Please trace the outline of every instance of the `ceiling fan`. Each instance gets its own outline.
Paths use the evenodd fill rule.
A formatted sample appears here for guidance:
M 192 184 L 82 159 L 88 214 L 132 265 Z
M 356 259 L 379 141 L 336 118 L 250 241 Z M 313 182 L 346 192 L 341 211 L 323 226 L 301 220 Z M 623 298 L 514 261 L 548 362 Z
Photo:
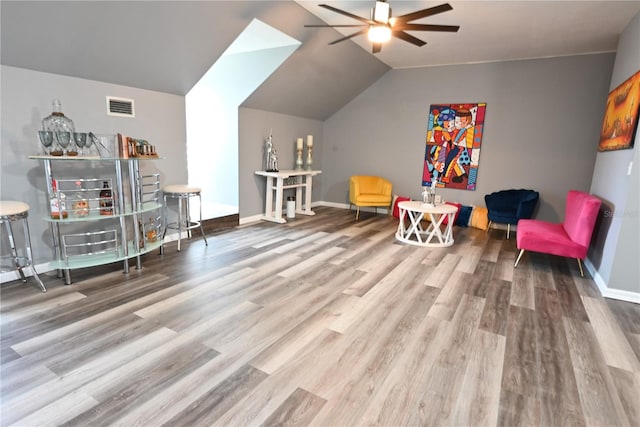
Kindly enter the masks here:
M 319 6 L 332 11 L 352 18 L 361 22 L 361 24 L 347 24 L 331 25 L 327 24 L 311 25 L 305 25 L 305 27 L 365 27 L 356 32 L 329 43 L 331 45 L 367 33 L 372 45 L 372 54 L 380 52 L 383 43 L 389 40 L 392 36 L 420 47 L 427 43 L 407 33 L 406 31 L 430 31 L 455 32 L 459 31 L 459 26 L 449 25 L 438 25 L 410 23 L 412 21 L 445 12 L 453 9 L 451 5 L 447 3 L 395 17 L 391 17 L 391 9 L 386 0 L 377 0 L 371 10 L 371 19 L 361 17 L 326 4 L 320 4 Z

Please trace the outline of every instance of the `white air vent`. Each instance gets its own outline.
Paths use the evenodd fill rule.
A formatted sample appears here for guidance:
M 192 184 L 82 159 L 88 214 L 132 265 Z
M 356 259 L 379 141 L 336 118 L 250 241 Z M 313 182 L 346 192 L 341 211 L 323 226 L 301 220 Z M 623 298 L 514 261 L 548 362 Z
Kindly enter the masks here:
M 107 96 L 106 98 L 107 106 L 107 114 L 111 116 L 128 117 L 135 117 L 134 106 L 134 101 L 131 99 L 126 99 Z

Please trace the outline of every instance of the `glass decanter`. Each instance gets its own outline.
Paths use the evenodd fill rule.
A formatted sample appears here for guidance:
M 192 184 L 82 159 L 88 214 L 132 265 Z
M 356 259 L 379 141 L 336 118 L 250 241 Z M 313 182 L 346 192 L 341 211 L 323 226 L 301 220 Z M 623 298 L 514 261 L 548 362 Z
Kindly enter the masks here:
M 69 132 L 71 136 L 75 131 L 75 129 L 73 121 L 62 113 L 61 102 L 55 98 L 52 102 L 52 113 L 42 120 L 43 130 L 53 132 L 54 136 L 59 132 Z M 55 136 L 54 139 L 54 145 L 51 150 L 50 155 L 62 155 L 64 150 L 60 145 Z

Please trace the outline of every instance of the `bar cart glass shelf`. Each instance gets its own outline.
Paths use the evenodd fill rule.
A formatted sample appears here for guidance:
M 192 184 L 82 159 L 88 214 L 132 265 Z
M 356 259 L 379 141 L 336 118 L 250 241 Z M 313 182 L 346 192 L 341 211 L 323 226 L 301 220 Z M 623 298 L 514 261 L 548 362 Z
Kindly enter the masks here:
M 38 156 L 28 158 L 42 161 L 44 166 L 47 194 L 60 199 L 62 192 L 65 196 L 67 216 L 59 215 L 56 219 L 49 215 L 43 219 L 51 225 L 55 257 L 50 263 L 51 268 L 58 270 L 58 277 L 64 276 L 66 284 L 71 284 L 70 270 L 107 264 L 122 261 L 124 273 L 129 273 L 129 260 L 136 257 L 136 268 L 141 269 L 141 255 L 160 248 L 162 244 L 162 209 L 159 173 L 141 175 L 139 161 L 158 160 L 162 158 L 124 158 L 114 157 L 104 158 L 92 156 Z M 79 176 L 63 178 L 54 173 L 52 165 L 59 162 L 73 162 L 80 163 L 97 162 L 113 172 L 115 178 L 86 177 L 93 168 L 83 166 L 77 168 Z M 101 190 L 109 190 L 111 197 L 103 197 Z M 57 183 L 55 193 L 52 183 L 55 178 Z M 79 208 L 73 209 L 78 201 L 82 202 Z M 75 164 L 71 163 L 73 172 L 75 175 Z M 103 204 L 104 199 L 109 200 L 110 204 Z M 148 227 L 156 227 L 151 233 Z M 148 235 L 156 237 L 148 240 Z M 98 185 L 104 182 L 104 188 Z

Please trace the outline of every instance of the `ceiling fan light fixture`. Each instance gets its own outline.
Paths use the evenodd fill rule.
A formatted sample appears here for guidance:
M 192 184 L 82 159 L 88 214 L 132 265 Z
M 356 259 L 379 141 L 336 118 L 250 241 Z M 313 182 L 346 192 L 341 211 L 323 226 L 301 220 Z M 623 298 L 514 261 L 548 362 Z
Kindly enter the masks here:
M 388 23 L 391 14 L 391 10 L 389 4 L 384 1 L 376 1 L 371 13 L 372 20 L 379 23 L 386 24 Z
M 372 54 L 380 53 L 383 44 L 387 42 L 393 37 L 419 47 L 423 46 L 427 43 L 409 33 L 415 31 L 427 31 L 456 32 L 460 27 L 456 25 L 441 25 L 412 23 L 413 21 L 428 17 L 452 10 L 453 8 L 448 2 L 395 17 L 391 17 L 391 8 L 386 0 L 374 0 L 374 7 L 370 10 L 371 14 L 370 19 L 365 18 L 337 8 L 327 4 L 318 4 L 323 8 L 348 17 L 360 23 L 354 24 L 337 24 L 305 25 L 305 27 L 326 27 L 330 28 L 345 27 L 359 27 L 358 30 L 329 43 L 331 45 L 362 35 L 367 34 L 369 40 L 373 43 Z
M 391 28 L 387 25 L 372 25 L 368 31 L 368 36 L 369 40 L 373 43 L 384 43 L 390 40 L 391 36 Z

